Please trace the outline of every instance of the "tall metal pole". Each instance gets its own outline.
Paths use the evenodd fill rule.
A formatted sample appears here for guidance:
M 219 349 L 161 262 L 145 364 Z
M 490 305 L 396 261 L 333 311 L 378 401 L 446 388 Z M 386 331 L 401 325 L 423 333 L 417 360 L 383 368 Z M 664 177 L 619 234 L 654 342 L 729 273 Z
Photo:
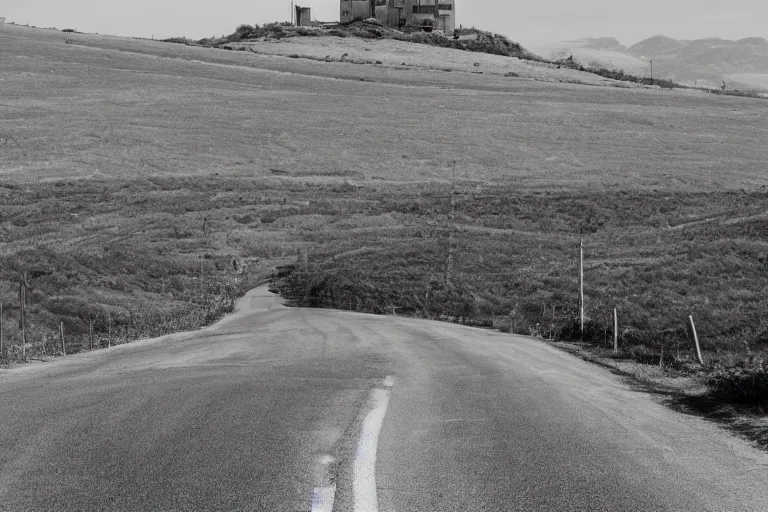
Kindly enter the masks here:
M 583 336 L 584 330 L 584 288 L 583 281 L 584 277 L 583 264 L 583 253 L 584 243 L 582 237 L 580 244 L 579 267 L 579 307 L 580 327 L 580 331 Z

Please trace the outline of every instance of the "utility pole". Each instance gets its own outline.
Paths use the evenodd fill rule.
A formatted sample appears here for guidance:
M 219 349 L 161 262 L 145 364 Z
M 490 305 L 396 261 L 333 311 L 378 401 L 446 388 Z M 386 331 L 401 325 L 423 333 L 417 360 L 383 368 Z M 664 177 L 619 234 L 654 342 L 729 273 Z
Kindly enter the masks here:
M 583 282 L 584 278 L 583 261 L 583 255 L 584 243 L 582 238 L 580 243 L 579 266 L 579 307 L 580 327 L 580 331 L 583 337 L 584 327 L 584 287 Z
M 20 286 L 19 294 L 20 300 L 20 327 L 22 335 L 22 362 L 26 362 L 26 272 L 25 270 Z
M 453 175 L 451 187 L 449 194 L 449 205 L 450 207 L 448 221 L 448 250 L 446 262 L 445 281 L 447 287 L 452 287 L 453 257 L 453 236 L 454 226 L 453 226 L 455 202 L 454 196 L 455 192 L 455 183 L 456 161 L 454 161 Z

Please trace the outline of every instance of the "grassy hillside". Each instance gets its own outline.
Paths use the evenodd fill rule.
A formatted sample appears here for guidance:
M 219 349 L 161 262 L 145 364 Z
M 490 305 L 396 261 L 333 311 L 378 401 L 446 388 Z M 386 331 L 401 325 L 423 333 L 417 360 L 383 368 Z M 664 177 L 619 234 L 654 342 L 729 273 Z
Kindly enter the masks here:
M 592 337 L 604 341 L 606 317 L 614 306 L 621 311 L 622 342 L 638 358 L 686 352 L 684 318 L 694 313 L 709 358 L 732 361 L 765 351 L 766 267 L 766 103 L 684 92 L 564 84 L 573 70 L 546 68 L 550 74 L 517 78 L 490 74 L 317 60 L 3 26 L 0 50 L 0 234 L 0 292 L 5 308 L 6 342 L 18 348 L 16 293 L 21 274 L 27 270 L 34 351 L 49 350 L 59 321 L 82 339 L 89 319 L 95 320 L 100 337 L 111 327 L 126 338 L 204 324 L 231 306 L 231 298 L 251 283 L 293 265 L 294 271 L 283 278 L 282 289 L 303 304 L 425 315 L 528 332 L 531 327 L 567 334 L 575 307 L 575 247 L 583 234 L 587 248 L 587 305 Z
M 207 46 L 216 46 L 228 43 L 247 41 L 265 41 L 287 39 L 294 37 L 312 37 L 333 36 L 345 38 L 350 37 L 358 39 L 393 40 L 478 53 L 483 53 L 534 60 L 541 60 L 520 45 L 504 36 L 472 28 L 456 31 L 461 33 L 461 37 L 449 37 L 439 33 L 426 33 L 408 28 L 402 31 L 386 27 L 376 19 L 330 24 L 316 25 L 309 27 L 297 27 L 283 23 L 268 24 L 263 26 L 240 25 L 231 35 L 218 39 L 203 39 L 192 43 Z M 184 38 L 173 38 L 168 41 L 175 42 L 191 43 Z
M 768 196 L 763 192 L 696 193 L 610 192 L 601 193 L 547 192 L 520 193 L 513 187 L 485 187 L 472 182 L 460 184 L 454 193 L 454 206 L 451 214 L 449 187 L 428 186 L 373 190 L 363 187 L 349 191 L 358 209 L 354 221 L 345 222 L 337 217 L 291 216 L 306 242 L 312 245 L 305 265 L 301 259 L 283 289 L 301 304 L 348 308 L 385 313 L 394 305 L 401 313 L 498 327 L 526 333 L 537 324 L 555 336 L 568 333 L 576 317 L 577 259 L 580 232 L 585 238 L 587 312 L 590 319 L 587 337 L 605 343 L 610 336 L 610 313 L 615 306 L 621 313 L 621 343 L 658 355 L 663 345 L 671 358 L 681 349 L 684 359 L 690 353 L 684 324 L 689 313 L 695 316 L 709 357 L 730 361 L 768 347 L 768 326 L 764 313 L 768 303 L 764 290 L 768 282 Z

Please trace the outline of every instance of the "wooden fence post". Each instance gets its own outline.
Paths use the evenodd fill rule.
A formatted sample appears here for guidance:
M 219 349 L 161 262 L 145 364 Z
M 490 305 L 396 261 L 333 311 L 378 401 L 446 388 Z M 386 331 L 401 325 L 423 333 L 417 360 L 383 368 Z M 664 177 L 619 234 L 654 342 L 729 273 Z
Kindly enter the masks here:
M 618 323 L 617 308 L 614 308 L 613 311 L 613 352 L 616 353 L 618 352 Z
M 699 341 L 696 330 L 694 322 L 692 315 L 689 315 L 688 320 L 689 318 L 689 324 L 694 343 L 695 350 L 698 361 L 702 366 L 704 363 L 701 352 Z
M 111 313 L 108 313 L 108 348 L 111 348 Z

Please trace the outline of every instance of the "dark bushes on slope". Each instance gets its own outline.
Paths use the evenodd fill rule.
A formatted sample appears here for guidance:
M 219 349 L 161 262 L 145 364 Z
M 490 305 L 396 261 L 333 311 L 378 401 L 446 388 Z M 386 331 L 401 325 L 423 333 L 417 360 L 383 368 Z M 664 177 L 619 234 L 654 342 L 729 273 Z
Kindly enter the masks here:
M 709 389 L 709 395 L 713 398 L 734 402 L 749 403 L 761 403 L 768 404 L 768 361 L 761 359 L 743 362 L 736 366 L 728 368 L 724 367 L 716 368 L 710 375 L 707 381 Z

